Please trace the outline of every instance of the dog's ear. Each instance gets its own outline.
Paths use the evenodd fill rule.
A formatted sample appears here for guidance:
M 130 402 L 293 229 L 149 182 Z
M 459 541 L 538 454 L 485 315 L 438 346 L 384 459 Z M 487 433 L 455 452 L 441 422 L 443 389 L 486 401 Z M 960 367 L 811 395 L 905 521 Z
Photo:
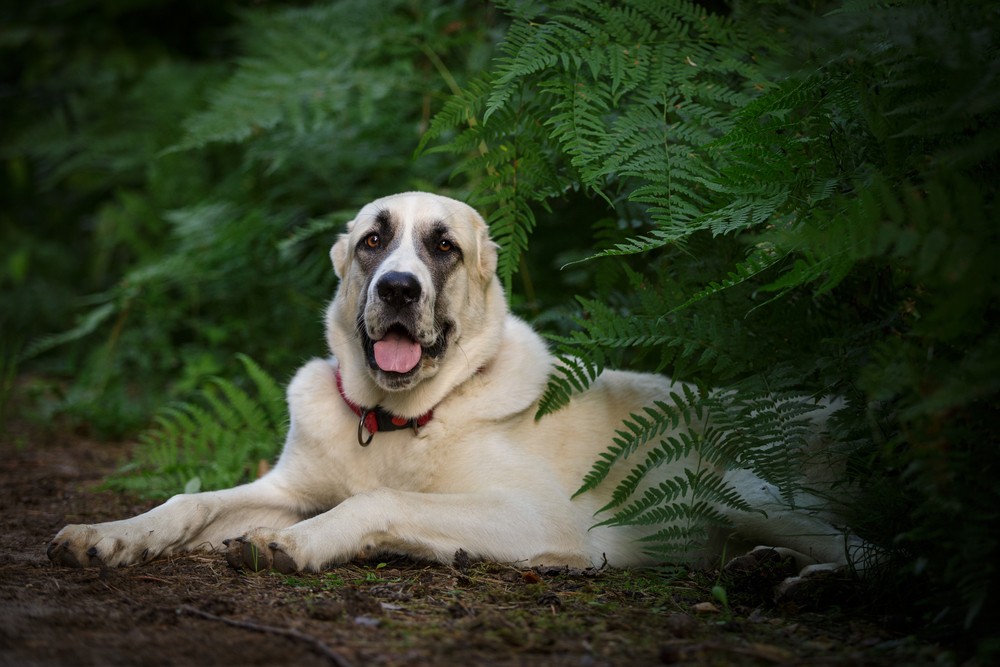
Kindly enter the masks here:
M 337 277 L 341 279 L 345 277 L 348 268 L 350 249 L 350 240 L 349 233 L 342 233 L 332 247 L 330 251 L 330 257 Z
M 479 270 L 484 283 L 488 283 L 495 274 L 497 269 L 499 245 L 490 239 L 487 233 L 480 238 L 479 263 Z
M 479 214 L 475 213 L 476 225 L 475 223 L 476 233 L 477 267 L 483 284 L 488 284 L 496 272 L 497 267 L 499 246 L 490 238 L 488 226 Z

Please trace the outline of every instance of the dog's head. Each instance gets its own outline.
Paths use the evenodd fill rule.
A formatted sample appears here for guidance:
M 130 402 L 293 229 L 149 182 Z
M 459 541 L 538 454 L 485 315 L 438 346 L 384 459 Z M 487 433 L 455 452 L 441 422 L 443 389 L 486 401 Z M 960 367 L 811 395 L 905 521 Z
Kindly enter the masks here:
M 475 209 L 453 199 L 425 193 L 407 193 L 381 198 L 365 206 L 335 243 L 330 253 L 340 284 L 327 316 L 329 343 L 357 400 L 365 404 L 385 403 L 387 397 L 402 414 L 402 403 L 410 404 L 398 395 L 422 388 L 419 394 L 427 395 L 427 384 L 440 377 L 438 390 L 449 383 L 457 384 L 488 360 L 490 340 L 500 335 L 490 333 L 490 327 L 502 331 L 505 303 L 495 274 L 497 254 L 485 223 Z

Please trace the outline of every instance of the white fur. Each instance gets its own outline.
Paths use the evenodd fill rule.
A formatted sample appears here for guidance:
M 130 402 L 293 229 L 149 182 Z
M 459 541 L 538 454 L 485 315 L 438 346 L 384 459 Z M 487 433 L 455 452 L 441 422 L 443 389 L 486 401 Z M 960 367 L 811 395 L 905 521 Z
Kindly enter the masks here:
M 123 565 L 165 554 L 200 549 L 223 550 L 226 538 L 237 538 L 283 569 L 315 570 L 383 549 L 449 563 L 460 548 L 475 558 L 525 564 L 636 566 L 652 562 L 635 540 L 646 533 L 638 528 L 591 527 L 624 468 L 596 490 L 571 498 L 597 457 L 609 446 L 624 417 L 657 399 L 667 401 L 674 384 L 662 376 L 608 370 L 565 409 L 536 421 L 533 415 L 554 362 L 538 334 L 510 313 L 495 275 L 496 253 L 480 215 L 460 202 L 424 193 L 404 193 L 367 205 L 330 252 L 341 283 L 325 319 L 333 358 L 312 360 L 299 370 L 287 389 L 292 422 L 281 457 L 271 473 L 250 484 L 222 491 L 176 496 L 161 506 L 135 518 L 90 526 L 68 525 L 54 538 L 49 555 L 59 563 Z M 379 208 L 389 207 L 408 235 L 429 220 L 446 220 L 463 252 L 462 264 L 445 285 L 452 315 L 459 326 L 446 354 L 414 387 L 400 392 L 385 391 L 375 379 L 360 350 L 356 322 L 366 280 L 354 259 L 355 249 Z M 801 563 L 845 563 L 847 548 L 854 543 L 822 516 L 786 507 L 770 486 L 746 471 L 728 471 L 729 481 L 767 515 L 727 512 L 744 544 L 764 543 L 792 550 Z M 347 394 L 359 405 L 378 405 L 407 418 L 434 409 L 434 419 L 420 429 L 378 433 L 369 447 L 358 446 L 358 419 L 338 393 L 334 376 L 339 367 Z M 429 282 L 410 237 L 379 270 L 406 270 Z M 663 466 L 657 473 L 665 477 L 681 474 L 682 461 Z M 443 295 L 429 294 L 427 308 Z

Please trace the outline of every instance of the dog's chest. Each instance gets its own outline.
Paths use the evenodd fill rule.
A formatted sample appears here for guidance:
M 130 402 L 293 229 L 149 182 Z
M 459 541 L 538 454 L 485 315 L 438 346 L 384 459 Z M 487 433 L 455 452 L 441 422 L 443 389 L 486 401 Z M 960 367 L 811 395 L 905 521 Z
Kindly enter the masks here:
M 427 491 L 434 488 L 436 475 L 440 467 L 440 454 L 429 440 L 415 437 L 411 430 L 384 433 L 377 433 L 367 448 L 356 445 L 345 451 L 343 465 L 337 467 L 342 482 L 347 488 L 347 496 L 382 488 L 389 488 L 405 491 Z

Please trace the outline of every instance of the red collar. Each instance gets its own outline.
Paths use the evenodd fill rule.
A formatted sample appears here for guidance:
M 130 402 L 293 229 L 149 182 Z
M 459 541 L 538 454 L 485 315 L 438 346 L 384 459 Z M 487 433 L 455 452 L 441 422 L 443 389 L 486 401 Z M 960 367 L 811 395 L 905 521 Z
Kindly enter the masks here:
M 344 390 L 340 371 L 338 367 L 335 375 L 337 387 L 341 397 L 347 405 L 360 419 L 358 427 L 358 441 L 361 446 L 368 446 L 377 432 L 401 430 L 407 428 L 412 428 L 415 432 L 433 418 L 433 409 L 416 418 L 409 419 L 393 415 L 379 406 L 372 408 L 363 408 L 349 399 Z M 368 434 L 367 438 L 363 437 L 365 430 Z

